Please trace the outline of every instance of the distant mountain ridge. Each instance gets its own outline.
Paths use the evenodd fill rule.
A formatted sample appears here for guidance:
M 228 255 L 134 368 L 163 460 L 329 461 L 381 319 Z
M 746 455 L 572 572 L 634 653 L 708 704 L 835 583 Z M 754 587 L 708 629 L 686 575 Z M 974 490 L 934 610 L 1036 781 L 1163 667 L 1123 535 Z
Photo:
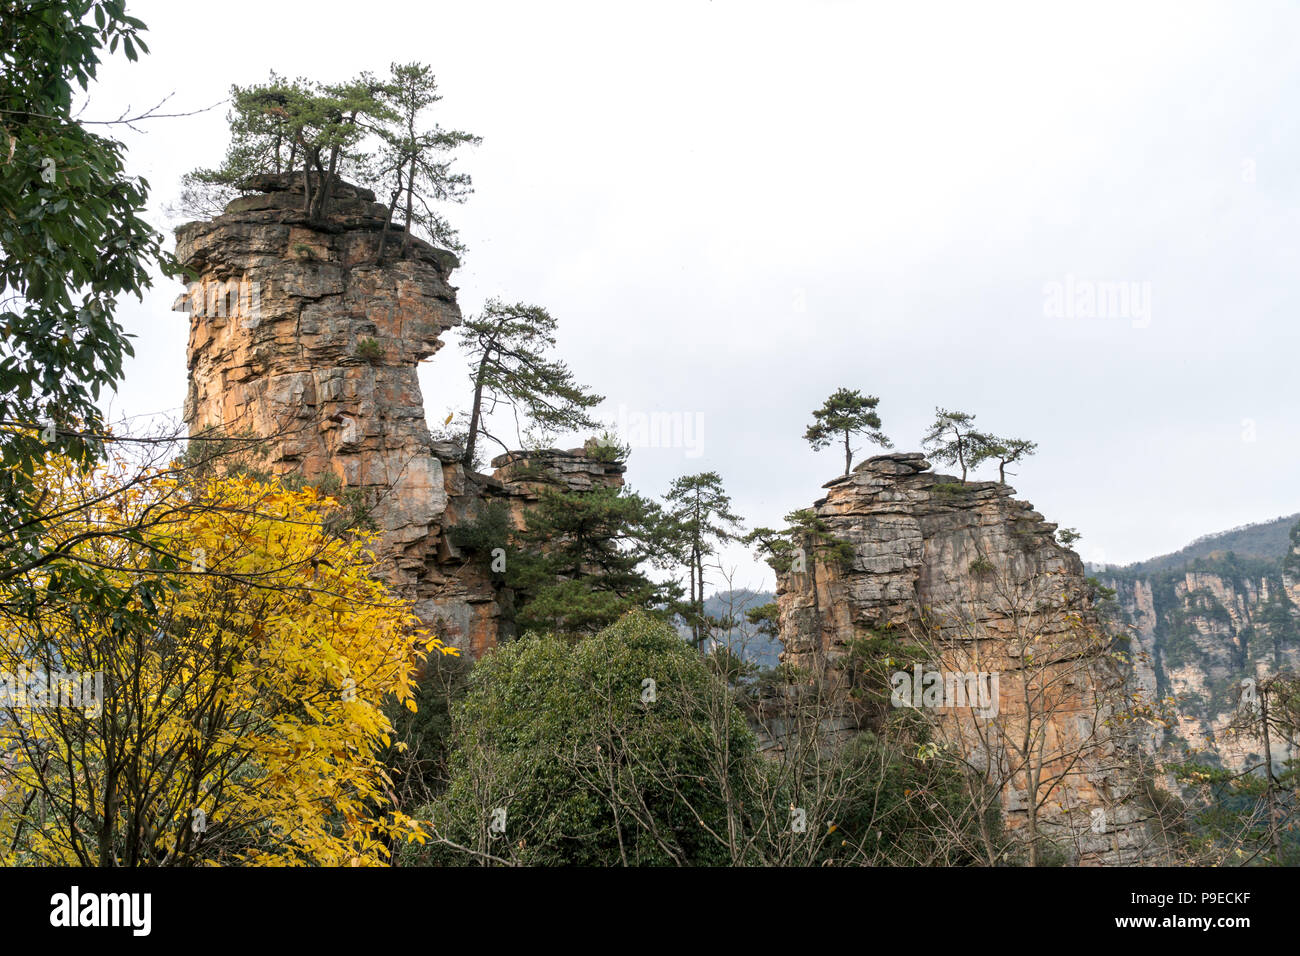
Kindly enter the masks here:
M 1089 573 L 1103 573 L 1107 575 L 1138 576 L 1185 568 L 1200 559 L 1223 557 L 1230 552 L 1241 558 L 1251 558 L 1272 561 L 1281 559 L 1290 549 L 1290 531 L 1300 520 L 1300 512 L 1268 521 L 1249 524 L 1200 537 L 1178 551 L 1122 566 L 1088 564 Z
M 739 588 L 732 591 L 717 592 L 704 600 L 704 612 L 711 617 L 720 618 L 731 615 L 740 620 L 741 627 L 734 629 L 718 641 L 731 647 L 739 656 L 763 669 L 775 667 L 779 662 L 779 655 L 783 649 L 780 641 L 775 638 L 754 633 L 754 628 L 744 621 L 744 612 L 774 601 L 775 593 L 768 591 L 757 591 L 745 588 Z
M 1180 551 L 1123 567 L 1092 568 L 1103 586 L 1114 589 L 1113 610 L 1117 621 L 1131 633 L 1135 677 L 1149 697 L 1177 699 L 1177 725 L 1156 734 L 1155 746 L 1190 747 L 1236 772 L 1261 766 L 1260 742 L 1232 734 L 1231 728 L 1239 707 L 1243 681 L 1260 681 L 1284 671 L 1300 671 L 1300 514 L 1201 537 Z M 1272 741 L 1272 758 L 1280 764 L 1292 756 L 1290 744 L 1280 736 Z

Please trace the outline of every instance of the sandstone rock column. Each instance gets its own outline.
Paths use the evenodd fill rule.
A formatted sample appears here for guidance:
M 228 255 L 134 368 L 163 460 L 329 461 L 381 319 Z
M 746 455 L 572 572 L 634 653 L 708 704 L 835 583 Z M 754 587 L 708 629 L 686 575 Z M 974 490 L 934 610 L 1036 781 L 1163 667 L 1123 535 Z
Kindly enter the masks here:
M 177 230 L 177 258 L 199 276 L 176 307 L 190 312 L 189 387 L 184 413 L 192 434 L 260 435 L 267 468 L 275 473 L 297 475 L 313 483 L 330 480 L 364 495 L 381 536 L 390 582 L 407 597 L 418 598 L 447 502 L 443 464 L 433 450 L 415 367 L 441 347 L 440 335 L 462 321 L 449 276 L 458 263 L 452 254 L 417 241 L 409 257 L 390 255 L 381 267 L 374 259 L 386 212 L 369 191 L 340 183 L 328 222 L 310 223 L 302 211 L 301 183 L 297 178 L 265 176 L 250 184 L 259 192 L 233 200 L 215 220 L 185 224 Z
M 813 508 L 832 536 L 852 544 L 853 557 L 844 566 L 830 566 L 809 553 L 803 567 L 778 576 L 777 595 L 785 662 L 826 677 L 834 688 L 856 639 L 894 635 L 928 642 L 948 671 L 997 674 L 997 717 L 982 724 L 972 708 L 943 717 L 944 733 L 965 745 L 970 761 L 997 759 L 998 735 L 1018 734 L 1031 724 L 1047 743 L 1044 775 L 1060 780 L 1039 794 L 1049 794 L 1038 816 L 1039 825 L 1072 842 L 1081 862 L 1130 863 L 1141 858 L 1150 840 L 1134 802 L 1134 778 L 1123 749 L 1104 727 L 1122 677 L 1108 657 L 1104 641 L 1083 638 L 1100 630 L 1089 600 L 1081 560 L 1054 540 L 1055 528 L 1004 485 L 933 475 L 921 453 L 878 455 L 826 485 L 827 493 Z M 1008 828 L 1026 827 L 1027 777 L 1013 768 L 1015 779 L 1000 791 Z M 1091 830 L 1094 809 L 1105 812 L 1101 833 Z M 1025 700 L 1040 700 L 1041 708 L 1026 707 Z M 1047 692 L 1024 693 L 1041 684 Z
M 215 220 L 185 224 L 177 230 L 177 258 L 198 276 L 175 308 L 190 313 L 189 384 L 184 413 L 191 435 L 257 436 L 264 468 L 361 495 L 381 536 L 382 573 L 441 639 L 476 657 L 512 634 L 511 597 L 500 578 L 448 540 L 449 527 L 476 519 L 486 501 L 506 500 L 517 525 L 544 483 L 578 490 L 621 485 L 623 465 L 600 460 L 585 449 L 513 453 L 494 462 L 494 476 L 478 475 L 463 464 L 458 446 L 433 442 L 425 420 L 416 365 L 439 351 L 443 333 L 462 322 L 450 276 L 458 264 L 454 255 L 417 240 L 406 257 L 391 240 L 382 266 L 375 259 L 387 212 L 370 191 L 339 182 L 328 221 L 314 224 L 304 215 L 301 178 L 267 175 L 245 183 L 252 192 L 231 202 Z

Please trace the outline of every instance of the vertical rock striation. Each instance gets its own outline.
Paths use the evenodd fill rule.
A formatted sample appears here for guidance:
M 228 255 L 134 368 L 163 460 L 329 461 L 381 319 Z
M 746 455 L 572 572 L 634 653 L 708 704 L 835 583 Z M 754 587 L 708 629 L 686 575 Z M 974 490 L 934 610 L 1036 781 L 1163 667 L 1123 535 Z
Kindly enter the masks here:
M 1293 528 L 1289 554 L 1279 557 L 1248 557 L 1220 550 L 1176 566 L 1146 570 L 1120 569 L 1101 572 L 1102 582 L 1116 591 L 1117 616 L 1131 628 L 1145 665 L 1142 676 L 1158 696 L 1172 698 L 1177 712 L 1176 726 L 1150 740 L 1151 749 L 1175 758 L 1187 753 L 1237 772 L 1261 764 L 1264 750 L 1260 736 L 1236 732 L 1241 723 L 1243 680 L 1259 683 L 1282 672 L 1300 673 L 1300 527 Z M 1271 737 L 1271 753 L 1278 766 L 1296 756 L 1290 743 L 1279 732 Z
M 933 475 L 921 453 L 878 455 L 826 485 L 827 493 L 812 509 L 831 535 L 852 545 L 852 559 L 839 566 L 809 556 L 803 567 L 778 576 L 777 598 L 785 661 L 843 684 L 852 646 L 859 639 L 892 635 L 924 640 L 953 671 L 998 674 L 997 717 L 984 723 L 971 711 L 954 711 L 946 724 L 949 739 L 967 748 L 969 762 L 1003 761 L 1007 769 L 1000 799 L 1009 829 L 1032 826 L 1071 850 L 1082 863 L 1135 863 L 1148 851 L 1149 837 L 1134 799 L 1135 775 L 1128 762 L 1127 745 L 1106 729 L 1122 696 L 1121 677 L 1102 639 L 1079 558 L 1054 540 L 1055 527 L 1003 485 Z M 1030 771 L 1005 756 L 998 739 L 1022 733 L 1028 727 L 1041 736 L 1043 759 L 1038 774 L 1039 810 L 1031 824 L 1027 804 Z
M 375 260 L 388 213 L 370 191 L 339 182 L 328 221 L 314 224 L 304 214 L 301 178 L 270 175 L 248 181 L 251 194 L 234 199 L 215 220 L 185 224 L 177 229 L 177 258 L 197 277 L 175 308 L 190 313 L 189 382 L 184 414 L 192 435 L 257 436 L 269 471 L 334 485 L 361 497 L 380 534 L 385 578 L 445 640 L 476 656 L 509 634 L 510 597 L 496 578 L 449 542 L 446 529 L 475 518 L 485 501 L 506 499 L 517 519 L 541 480 L 569 487 L 622 484 L 622 467 L 598 461 L 581 450 L 529 453 L 542 472 L 516 483 L 517 464 L 488 477 L 464 467 L 457 445 L 433 442 L 425 418 L 416 366 L 442 348 L 442 335 L 462 321 L 450 275 L 459 263 L 453 255 L 416 239 L 406 256 L 390 240 L 383 264 Z

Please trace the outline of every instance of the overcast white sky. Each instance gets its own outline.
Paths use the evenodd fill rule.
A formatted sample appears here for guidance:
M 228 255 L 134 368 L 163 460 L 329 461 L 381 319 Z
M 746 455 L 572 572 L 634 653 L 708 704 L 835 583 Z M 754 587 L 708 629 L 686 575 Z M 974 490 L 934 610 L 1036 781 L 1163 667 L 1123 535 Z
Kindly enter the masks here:
M 635 489 L 658 496 L 677 474 L 717 470 L 749 524 L 777 524 L 785 512 L 810 504 L 843 466 L 836 449 L 814 454 L 801 439 L 812 409 L 839 385 L 878 395 L 885 429 L 900 450 L 914 450 L 936 404 L 968 410 L 987 428 L 1041 443 L 1012 484 L 1050 520 L 1079 529 L 1084 559 L 1124 563 L 1171 551 L 1204 533 L 1299 510 L 1300 433 L 1295 381 L 1300 353 L 1300 135 L 1296 120 L 1300 7 L 1282 3 L 771 3 L 739 2 L 569 3 L 227 2 L 217 6 L 136 0 L 127 9 L 148 23 L 151 54 L 134 65 L 119 57 L 105 69 L 88 114 L 98 119 L 175 91 L 169 110 L 205 107 L 269 71 L 334 81 L 410 59 L 432 63 L 444 97 L 435 118 L 485 138 L 459 162 L 475 178 L 475 197 L 448 212 L 470 249 L 454 281 L 467 314 L 493 295 L 545 304 L 560 321 L 561 351 L 581 380 L 608 397 L 603 414 L 679 413 L 702 425 L 700 448 L 635 449 L 627 478 Z M 179 288 L 165 281 L 121 316 L 139 339 L 114 414 L 179 411 L 185 389 L 186 316 L 168 310 Z M 144 134 L 124 133 L 133 171 L 151 180 L 158 226 L 185 170 L 218 163 L 226 147 L 225 106 L 199 116 L 151 123 Z M 1125 317 L 1052 316 L 1047 289 L 1065 283 L 1130 282 L 1138 311 Z M 451 344 L 421 370 L 430 421 L 467 404 L 466 368 Z M 737 547 L 726 554 L 742 585 L 767 586 L 771 575 Z

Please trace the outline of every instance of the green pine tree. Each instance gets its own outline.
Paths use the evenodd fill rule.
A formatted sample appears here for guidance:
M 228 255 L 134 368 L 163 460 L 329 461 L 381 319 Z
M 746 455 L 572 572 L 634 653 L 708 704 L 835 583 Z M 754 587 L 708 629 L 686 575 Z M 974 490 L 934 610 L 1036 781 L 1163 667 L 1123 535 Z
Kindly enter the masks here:
M 853 434 L 865 434 L 871 442 L 886 448 L 892 447 L 892 443 L 881 430 L 881 421 L 876 411 L 879 401 L 876 396 L 864 396 L 858 391 L 839 387 L 826 401 L 822 407 L 813 412 L 814 422 L 807 428 L 804 436 L 814 450 L 820 450 L 842 439 L 845 453 L 845 475 L 850 472 L 854 450 L 849 443 Z

